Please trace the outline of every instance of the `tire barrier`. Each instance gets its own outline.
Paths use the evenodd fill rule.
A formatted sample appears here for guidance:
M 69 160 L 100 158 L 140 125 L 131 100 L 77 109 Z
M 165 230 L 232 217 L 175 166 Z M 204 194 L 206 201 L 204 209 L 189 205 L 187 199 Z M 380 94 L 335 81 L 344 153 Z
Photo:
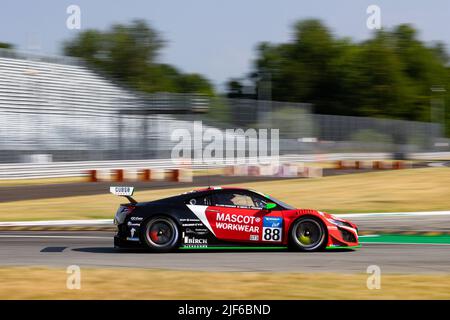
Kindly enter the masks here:
M 193 182 L 193 173 L 191 168 L 164 169 L 162 168 L 147 168 L 141 169 L 131 168 L 119 169 L 105 169 L 87 170 L 85 173 L 89 182 L 110 181 L 118 182 L 133 181 L 162 181 Z M 227 176 L 265 176 L 294 177 L 315 178 L 323 176 L 323 168 L 320 166 L 330 162 L 317 163 L 313 165 L 309 162 L 289 162 L 276 165 L 271 164 L 251 165 L 233 165 L 224 167 L 224 174 Z M 379 170 L 392 170 L 412 168 L 412 161 L 395 160 L 393 161 L 369 160 L 339 160 L 331 162 L 334 169 L 344 169 L 356 170 L 360 169 Z
M 98 181 L 97 176 L 97 170 L 89 170 L 87 173 L 89 183 L 90 182 L 96 182 Z
M 278 165 L 239 165 L 229 166 L 225 168 L 225 175 L 230 176 L 263 176 L 286 177 L 298 177 L 311 178 L 322 177 L 323 171 L 321 167 L 310 166 L 306 166 L 302 163 L 286 163 Z
M 376 160 L 378 161 L 366 160 L 336 160 L 334 166 L 335 169 L 365 169 L 382 170 L 386 170 L 405 169 L 412 168 L 412 162 L 410 161 L 397 160 L 391 161 L 382 161 Z
M 137 181 L 163 181 L 186 182 L 192 182 L 193 178 L 192 169 L 185 168 L 179 169 L 108 169 L 88 170 L 86 174 L 88 182 L 114 182 Z
M 258 157 L 239 159 L 218 159 L 218 164 L 197 163 L 184 159 L 180 159 L 177 164 L 171 159 L 122 160 L 106 161 L 73 161 L 41 163 L 10 163 L 0 164 L 0 180 L 43 178 L 81 177 L 86 175 L 92 169 L 102 170 L 120 168 L 125 170 L 135 168 L 142 170 L 149 168 L 166 168 L 170 169 L 175 168 L 210 169 L 224 169 L 235 164 L 237 160 L 241 160 L 246 161 L 250 164 L 260 165 Z M 336 160 L 342 160 L 351 159 L 360 161 L 367 160 L 377 159 L 386 161 L 390 157 L 391 153 L 331 153 L 327 154 L 303 154 L 283 155 L 267 159 L 270 161 L 276 161 L 280 163 L 314 163 L 315 165 L 326 164 L 334 164 Z M 449 153 L 414 153 L 407 155 L 407 158 L 418 160 L 447 159 Z M 261 171 L 260 175 L 265 175 L 264 171 L 267 167 L 262 165 L 258 167 Z

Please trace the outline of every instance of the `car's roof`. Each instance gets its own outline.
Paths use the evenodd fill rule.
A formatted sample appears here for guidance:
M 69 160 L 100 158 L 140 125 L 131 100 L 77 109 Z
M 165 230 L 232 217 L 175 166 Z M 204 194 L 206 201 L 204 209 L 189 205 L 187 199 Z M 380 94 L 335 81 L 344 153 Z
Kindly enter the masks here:
M 292 206 L 285 204 L 280 201 L 270 197 L 267 195 L 251 189 L 239 187 L 230 186 L 226 187 L 216 186 L 210 186 L 208 187 L 195 189 L 187 192 L 169 197 L 151 201 L 147 202 L 140 202 L 139 205 L 149 205 L 153 204 L 156 205 L 161 204 L 165 205 L 170 204 L 176 204 L 185 203 L 185 201 L 191 199 L 191 197 L 200 197 L 212 194 L 212 193 L 219 192 L 222 190 L 242 190 L 258 194 L 267 198 L 283 207 L 288 208 Z
M 209 186 L 211 187 L 200 188 L 185 192 L 181 194 L 171 196 L 151 201 L 144 202 L 140 202 L 141 205 L 146 205 L 151 203 L 155 204 L 156 203 L 163 203 L 177 201 L 184 201 L 190 197 L 194 195 L 195 196 L 201 196 L 212 193 L 212 192 L 220 190 L 242 190 L 251 191 L 251 190 L 243 188 L 235 187 L 227 187 L 213 186 L 215 187 Z
M 197 189 L 192 190 L 191 192 L 201 192 L 215 190 L 249 190 L 249 189 L 238 187 L 231 187 L 213 186 L 209 186 L 209 187 Z

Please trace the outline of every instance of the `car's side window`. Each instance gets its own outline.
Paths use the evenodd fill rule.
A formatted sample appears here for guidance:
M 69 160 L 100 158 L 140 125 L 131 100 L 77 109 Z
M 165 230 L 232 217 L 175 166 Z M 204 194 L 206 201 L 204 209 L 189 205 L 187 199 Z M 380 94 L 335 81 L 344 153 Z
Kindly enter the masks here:
M 253 195 L 246 192 L 236 191 L 227 191 L 225 192 L 220 192 L 215 194 L 215 205 L 230 206 L 249 207 L 256 208 L 254 207 L 260 208 L 264 208 L 265 202 L 261 198 Z
M 255 205 L 255 207 L 262 208 L 264 208 L 266 205 L 268 201 L 264 198 L 260 196 L 252 194 L 252 198 Z

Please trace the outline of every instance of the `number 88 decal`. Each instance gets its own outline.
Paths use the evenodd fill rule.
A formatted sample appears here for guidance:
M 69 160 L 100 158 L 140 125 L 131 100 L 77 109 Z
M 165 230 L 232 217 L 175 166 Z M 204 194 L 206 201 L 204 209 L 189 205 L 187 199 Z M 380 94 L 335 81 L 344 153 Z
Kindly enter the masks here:
M 281 236 L 280 233 L 281 229 L 277 228 L 263 228 L 264 230 L 264 240 L 269 241 L 279 241 L 281 240 Z
M 275 241 L 273 242 L 281 241 L 282 225 L 282 218 L 280 217 L 264 217 L 263 226 L 263 237 L 262 237 L 264 241 Z

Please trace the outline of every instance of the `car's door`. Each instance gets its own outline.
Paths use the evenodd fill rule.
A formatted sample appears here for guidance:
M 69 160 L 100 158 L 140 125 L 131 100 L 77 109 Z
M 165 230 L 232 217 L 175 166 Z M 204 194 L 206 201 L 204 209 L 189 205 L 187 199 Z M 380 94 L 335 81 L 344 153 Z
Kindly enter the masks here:
M 281 243 L 282 239 L 283 222 L 282 213 L 278 208 L 269 211 L 263 208 L 268 201 L 261 196 L 252 192 L 245 190 L 221 190 L 214 194 L 212 200 L 213 204 L 206 209 L 206 216 L 215 234 L 218 239 L 243 242 L 275 243 Z

